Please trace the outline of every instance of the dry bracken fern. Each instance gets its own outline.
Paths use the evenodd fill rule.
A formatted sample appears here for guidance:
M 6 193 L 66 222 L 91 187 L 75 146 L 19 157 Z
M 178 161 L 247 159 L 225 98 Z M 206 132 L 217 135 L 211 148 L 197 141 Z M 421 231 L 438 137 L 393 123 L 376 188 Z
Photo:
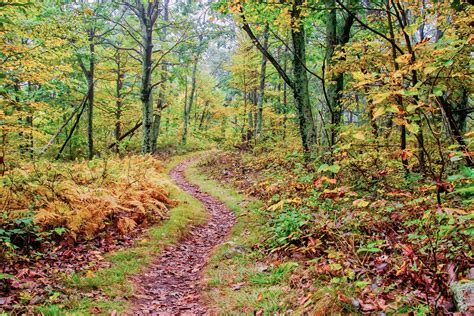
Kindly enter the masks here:
M 157 222 L 167 217 L 168 207 L 176 205 L 176 201 L 172 200 L 165 185 L 166 181 L 162 174 L 163 170 L 160 162 L 149 156 L 134 156 L 122 159 L 95 160 L 91 162 L 73 163 L 60 163 L 40 162 L 9 171 L 2 179 L 3 184 L 0 190 L 3 211 L 9 216 L 0 221 L 12 221 L 32 212 L 35 223 L 44 231 L 64 226 L 72 238 L 91 239 L 103 230 L 114 229 L 122 234 L 128 234 L 142 224 Z

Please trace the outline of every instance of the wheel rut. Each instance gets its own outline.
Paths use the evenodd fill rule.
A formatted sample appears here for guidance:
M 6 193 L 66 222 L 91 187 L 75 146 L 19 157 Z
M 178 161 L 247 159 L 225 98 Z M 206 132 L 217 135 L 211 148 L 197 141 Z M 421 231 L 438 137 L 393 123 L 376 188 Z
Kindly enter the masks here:
M 164 249 L 146 272 L 138 276 L 134 280 L 139 289 L 132 302 L 133 310 L 132 315 L 202 315 L 210 313 L 201 295 L 203 290 L 202 277 L 203 270 L 214 247 L 222 243 L 228 235 L 235 221 L 235 215 L 220 201 L 204 192 L 197 186 L 188 182 L 183 173 L 197 158 L 192 158 L 179 164 L 170 172 L 170 176 L 180 188 L 200 201 L 209 213 L 209 218 L 205 224 L 192 226 L 189 232 L 178 244 L 170 246 Z

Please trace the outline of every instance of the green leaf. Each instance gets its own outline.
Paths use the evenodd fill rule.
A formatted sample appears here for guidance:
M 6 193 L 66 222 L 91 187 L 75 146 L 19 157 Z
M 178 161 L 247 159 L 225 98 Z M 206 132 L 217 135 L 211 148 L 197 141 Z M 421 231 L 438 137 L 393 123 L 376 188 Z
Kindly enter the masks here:
M 365 281 L 356 281 L 355 280 L 354 285 L 359 288 L 364 288 L 369 285 L 371 284 L 371 282 Z
M 403 95 L 408 96 L 414 96 L 419 94 L 419 91 L 417 90 L 412 89 L 406 90 L 404 88 L 403 93 Z
M 383 251 L 379 248 L 375 247 L 370 247 L 372 248 L 362 248 L 358 249 L 357 253 L 366 252 L 374 253 Z
M 452 66 L 451 65 L 455 62 L 452 60 L 448 60 L 446 61 L 442 64 L 446 67 Z
M 419 109 L 419 105 L 417 104 L 409 104 L 408 106 L 407 104 L 406 111 L 410 113 L 414 112 L 418 107 Z
M 450 160 L 451 161 L 453 162 L 462 160 L 462 156 L 458 155 L 451 157 Z
M 441 87 L 437 86 L 436 86 L 434 87 L 433 87 L 432 91 L 435 96 L 442 96 L 443 94 L 443 89 Z
M 408 131 L 414 134 L 418 133 L 420 129 L 419 125 L 415 123 L 410 123 L 412 124 L 407 124 L 406 127 Z
M 338 165 L 331 165 L 333 166 L 329 166 L 327 170 L 328 171 L 332 173 L 336 173 L 340 170 L 340 166 Z
M 66 228 L 60 227 L 56 228 L 55 227 L 54 231 L 56 234 L 61 235 L 66 231 Z
M 329 166 L 328 164 L 323 164 L 318 168 L 317 172 L 320 173 L 326 171 Z

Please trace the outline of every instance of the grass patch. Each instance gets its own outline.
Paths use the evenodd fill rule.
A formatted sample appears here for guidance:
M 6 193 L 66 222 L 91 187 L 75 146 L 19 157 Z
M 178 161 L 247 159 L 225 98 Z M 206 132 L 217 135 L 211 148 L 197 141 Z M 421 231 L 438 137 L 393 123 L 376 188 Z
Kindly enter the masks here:
M 266 219 L 261 212 L 262 202 L 245 197 L 232 188 L 210 179 L 199 170 L 199 162 L 195 162 L 186 171 L 186 176 L 189 181 L 200 186 L 202 190 L 219 199 L 237 215 L 237 222 L 232 231 L 229 240 L 215 250 L 209 261 L 205 275 L 207 288 L 206 298 L 210 307 L 219 314 L 236 313 L 251 313 L 262 310 L 266 313 L 281 311 L 287 311 L 290 307 L 288 302 L 295 301 L 287 284 L 292 271 L 297 268 L 298 264 L 294 262 L 287 262 L 279 264 L 265 264 L 265 256 L 257 251 L 252 250 L 254 246 L 258 244 L 266 233 L 265 225 Z
M 190 224 L 199 224 L 205 222 L 207 215 L 206 211 L 200 202 L 181 190 L 169 179 L 166 184 L 170 190 L 172 198 L 181 201 L 179 205 L 170 210 L 170 218 L 156 226 L 151 228 L 130 248 L 107 254 L 103 257 L 112 263 L 112 267 L 99 270 L 94 273 L 83 273 L 73 274 L 65 278 L 65 283 L 68 288 L 83 293 L 91 293 L 98 290 L 103 294 L 99 299 L 85 298 L 81 295 L 76 299 L 72 298 L 58 307 L 63 310 L 67 310 L 69 314 L 88 314 L 93 309 L 101 313 L 108 314 L 114 310 L 120 313 L 126 311 L 129 307 L 126 299 L 134 294 L 134 286 L 128 277 L 138 273 L 148 266 L 164 247 L 177 242 L 187 231 Z M 192 155 L 173 158 L 167 165 L 167 172 L 179 163 Z M 47 306 L 39 311 L 47 315 L 57 315 L 58 306 Z

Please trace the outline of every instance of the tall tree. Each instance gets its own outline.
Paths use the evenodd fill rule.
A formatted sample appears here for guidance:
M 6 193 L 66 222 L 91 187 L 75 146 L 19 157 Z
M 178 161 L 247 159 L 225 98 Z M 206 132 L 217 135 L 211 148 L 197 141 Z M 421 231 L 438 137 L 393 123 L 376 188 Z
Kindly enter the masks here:
M 340 101 L 342 91 L 344 87 L 344 74 L 339 71 L 332 71 L 337 62 L 332 59 L 337 47 L 342 47 L 349 42 L 351 28 L 354 22 L 353 16 L 347 13 L 342 23 L 338 23 L 336 12 L 336 0 L 325 0 L 325 7 L 327 11 L 326 26 L 326 44 L 325 65 L 322 66 L 329 71 L 329 84 L 325 85 L 327 100 L 326 100 L 330 118 L 330 134 L 329 145 L 331 148 L 336 144 L 338 129 L 341 122 L 342 114 L 343 110 Z
M 269 50 L 265 48 L 255 35 L 250 26 L 245 15 L 244 4 L 239 1 L 238 6 L 240 13 L 243 30 L 247 33 L 253 43 L 270 62 L 292 90 L 298 114 L 299 128 L 303 149 L 307 152 L 314 148 L 317 142 L 317 134 L 315 122 L 309 96 L 308 77 L 306 65 L 306 39 L 304 22 L 301 13 L 302 0 L 294 0 L 290 9 L 290 17 L 292 26 L 290 31 L 292 40 L 293 50 L 293 80 L 286 72 L 270 52 Z
M 258 98 L 258 110 L 257 115 L 256 134 L 260 134 L 262 132 L 263 122 L 263 109 L 265 100 L 264 96 L 265 92 L 266 68 L 267 63 L 267 59 L 262 53 L 262 57 L 260 71 L 260 78 Z M 269 30 L 269 24 L 266 22 L 265 27 L 263 34 L 263 43 L 262 45 L 264 50 L 268 50 Z
M 131 11 L 135 15 L 139 22 L 140 28 L 138 37 L 131 26 L 120 21 L 115 21 L 122 26 L 138 45 L 140 49 L 139 54 L 142 65 L 140 97 L 142 102 L 142 126 L 143 130 L 142 137 L 142 154 L 153 153 L 153 88 L 159 83 L 152 83 L 152 75 L 154 68 L 153 54 L 154 40 L 153 35 L 158 17 L 161 11 L 160 0 L 143 1 L 139 0 L 134 1 L 130 0 L 123 2 L 123 5 Z
M 162 64 L 160 78 L 160 88 L 158 96 L 156 113 L 155 113 L 153 122 L 152 143 L 152 151 L 156 152 L 157 147 L 157 143 L 160 130 L 163 109 L 164 110 L 167 106 L 165 99 L 165 89 L 167 79 L 168 67 L 165 61 L 163 59 Z M 161 29 L 160 40 L 161 42 L 165 42 L 167 39 L 167 34 L 169 18 L 169 0 L 164 0 L 162 13 L 163 17 L 163 22 L 164 24 Z

